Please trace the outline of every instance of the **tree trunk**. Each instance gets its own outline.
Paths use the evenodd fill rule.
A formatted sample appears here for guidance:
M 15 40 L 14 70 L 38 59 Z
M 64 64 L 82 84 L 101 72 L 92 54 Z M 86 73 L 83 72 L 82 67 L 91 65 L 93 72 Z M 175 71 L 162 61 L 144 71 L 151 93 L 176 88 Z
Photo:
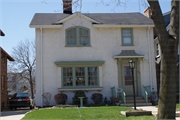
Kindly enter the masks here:
M 28 82 L 30 82 L 31 92 L 31 97 L 33 100 L 34 96 L 33 85 L 32 74 L 30 69 L 29 73 L 30 77 L 30 81 Z
M 176 67 L 177 61 L 177 54 L 179 39 L 179 1 L 172 0 L 171 5 L 171 13 L 170 26 L 169 34 L 166 30 L 166 27 L 163 18 L 161 10 L 158 1 L 150 1 L 148 0 L 148 2 L 152 11 L 152 17 L 158 37 L 161 49 L 161 62 L 160 81 L 160 88 L 158 104 L 158 114 L 157 119 L 175 119 L 176 105 L 176 94 L 177 66 Z

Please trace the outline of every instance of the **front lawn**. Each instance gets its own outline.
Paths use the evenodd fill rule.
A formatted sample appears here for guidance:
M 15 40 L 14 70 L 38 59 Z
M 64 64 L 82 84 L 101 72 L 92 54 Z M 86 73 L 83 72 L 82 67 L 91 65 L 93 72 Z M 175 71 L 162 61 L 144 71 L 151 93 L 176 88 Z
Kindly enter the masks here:
M 176 103 L 176 110 L 180 110 L 180 104 L 178 103 Z M 158 105 L 155 106 L 158 108 Z
M 154 120 L 155 118 L 155 116 L 146 116 L 128 117 L 123 116 L 125 115 L 120 114 L 120 111 L 124 111 L 131 110 L 133 109 L 129 107 L 111 106 L 104 106 L 102 107 L 93 107 L 79 108 L 79 112 L 77 108 L 62 108 L 46 109 L 42 109 L 33 111 L 25 115 L 25 118 L 24 116 L 23 120 L 28 119 L 138 119 L 136 120 L 142 119 L 140 120 L 152 119 Z M 81 118 L 79 114 L 79 113 L 80 112 L 81 116 Z

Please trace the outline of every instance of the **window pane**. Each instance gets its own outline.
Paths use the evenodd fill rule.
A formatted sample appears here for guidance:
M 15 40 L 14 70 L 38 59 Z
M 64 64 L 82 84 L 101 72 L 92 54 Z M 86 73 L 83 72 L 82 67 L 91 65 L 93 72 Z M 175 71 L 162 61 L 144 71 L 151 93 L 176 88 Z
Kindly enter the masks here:
M 85 86 L 85 77 L 76 77 L 76 86 Z
M 76 36 L 76 28 L 75 28 L 68 30 L 67 33 L 68 36 Z
M 67 75 L 66 71 L 66 68 L 63 68 L 63 76 L 67 76 L 66 73 Z
M 89 41 L 88 36 L 80 36 L 80 44 L 83 45 L 88 45 L 89 43 Z
M 83 36 L 88 36 L 88 30 L 81 28 L 80 29 L 80 35 Z
M 98 84 L 98 73 L 97 72 L 98 68 L 96 67 L 88 67 L 88 86 L 97 86 Z
M 76 45 L 76 36 L 68 36 L 67 39 L 67 44 L 70 45 Z
M 63 86 L 73 86 L 73 78 L 71 77 L 64 77 L 63 80 Z
M 84 28 L 79 28 L 79 33 L 80 37 L 79 35 L 79 41 L 80 45 L 85 45 L 83 46 L 88 45 L 89 45 L 89 30 L 83 29 Z
M 125 79 L 124 77 L 125 81 L 125 85 L 132 85 L 132 74 L 130 69 L 129 66 L 125 66 L 124 69 L 124 75 Z
M 63 69 L 63 86 L 73 86 L 73 76 L 71 75 L 73 75 L 72 71 L 72 67 L 66 67 L 64 68 Z
M 123 37 L 131 37 L 131 30 L 123 30 Z
M 132 44 L 131 41 L 131 37 L 127 37 L 123 38 L 123 44 Z
M 76 86 L 85 86 L 85 67 L 77 67 L 75 68 L 76 72 Z

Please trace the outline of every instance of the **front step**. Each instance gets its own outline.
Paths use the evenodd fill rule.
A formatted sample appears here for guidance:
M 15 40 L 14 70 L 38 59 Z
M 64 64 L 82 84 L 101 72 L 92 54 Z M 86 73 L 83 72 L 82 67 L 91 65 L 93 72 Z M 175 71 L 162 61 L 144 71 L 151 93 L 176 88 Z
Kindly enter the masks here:
M 144 98 L 145 97 L 136 97 L 136 106 L 150 106 L 153 104 L 149 102 L 151 101 L 149 99 L 148 101 L 148 105 L 146 102 Z M 126 106 L 129 107 L 133 107 L 134 105 L 134 97 L 130 96 L 127 96 L 126 99 Z M 121 106 L 125 106 L 125 105 L 122 98 L 120 100 L 122 101 L 121 104 L 122 102 Z
M 149 104 L 143 103 L 136 103 L 136 106 L 151 106 L 153 104 L 151 103 L 147 103 Z M 134 107 L 134 103 L 126 103 L 126 107 Z M 121 106 L 125 106 L 125 104 L 121 104 Z

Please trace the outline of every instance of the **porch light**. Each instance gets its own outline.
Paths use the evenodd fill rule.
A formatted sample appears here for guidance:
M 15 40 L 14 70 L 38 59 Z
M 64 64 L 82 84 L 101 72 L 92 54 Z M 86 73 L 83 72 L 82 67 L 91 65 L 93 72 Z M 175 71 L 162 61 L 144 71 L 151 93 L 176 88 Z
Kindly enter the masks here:
M 130 69 L 134 69 L 135 67 L 135 60 L 134 62 L 132 58 L 129 62 L 129 65 Z
M 131 70 L 132 76 L 133 89 L 133 93 L 134 103 L 134 110 L 136 110 L 136 101 L 135 92 L 134 79 L 134 73 L 133 69 L 135 68 L 135 61 L 133 61 L 132 57 L 131 60 L 129 62 L 129 66 Z

